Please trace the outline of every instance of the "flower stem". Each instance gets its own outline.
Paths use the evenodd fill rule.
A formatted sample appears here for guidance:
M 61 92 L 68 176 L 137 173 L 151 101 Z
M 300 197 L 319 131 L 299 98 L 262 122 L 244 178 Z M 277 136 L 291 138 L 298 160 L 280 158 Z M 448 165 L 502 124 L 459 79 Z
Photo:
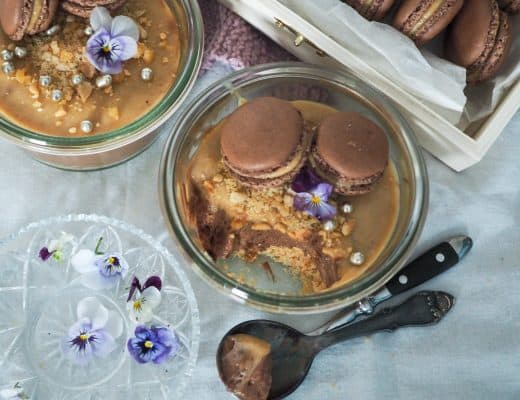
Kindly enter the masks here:
M 102 243 L 103 239 L 103 237 L 100 237 L 98 241 L 95 249 L 95 253 L 96 255 L 100 255 L 105 254 L 99 250 L 100 247 Z

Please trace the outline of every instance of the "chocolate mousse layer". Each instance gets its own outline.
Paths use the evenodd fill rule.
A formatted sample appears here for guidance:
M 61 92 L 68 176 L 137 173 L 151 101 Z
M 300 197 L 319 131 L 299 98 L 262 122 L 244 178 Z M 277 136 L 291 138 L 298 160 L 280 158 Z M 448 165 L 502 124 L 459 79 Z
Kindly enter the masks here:
M 250 335 L 242 334 L 237 334 L 227 337 L 223 344 L 222 355 L 220 361 L 222 370 L 222 374 L 221 378 L 229 390 L 233 392 L 238 398 L 245 400 L 263 400 L 267 399 L 272 383 L 272 377 L 271 372 L 272 368 L 271 347 L 269 343 Z

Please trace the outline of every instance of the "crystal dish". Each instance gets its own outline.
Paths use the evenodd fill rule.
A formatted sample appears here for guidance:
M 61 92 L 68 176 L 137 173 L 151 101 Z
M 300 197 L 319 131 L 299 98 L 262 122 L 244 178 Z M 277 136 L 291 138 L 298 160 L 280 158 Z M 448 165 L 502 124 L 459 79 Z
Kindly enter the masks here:
M 149 235 L 126 223 L 97 215 L 67 215 L 33 223 L 0 242 L 0 376 L 0 398 L 55 399 L 181 399 L 193 371 L 199 347 L 199 320 L 197 304 L 190 283 L 171 254 Z

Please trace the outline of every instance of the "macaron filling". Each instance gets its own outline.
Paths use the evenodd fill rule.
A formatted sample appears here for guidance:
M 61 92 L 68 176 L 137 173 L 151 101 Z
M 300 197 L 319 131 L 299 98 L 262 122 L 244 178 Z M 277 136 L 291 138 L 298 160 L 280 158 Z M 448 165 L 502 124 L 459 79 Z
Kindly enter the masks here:
M 34 0 L 33 3 L 33 7 L 31 17 L 28 24 L 26 31 L 33 31 L 36 27 L 40 19 L 40 16 L 43 9 L 43 1 L 45 0 Z
M 415 25 L 410 31 L 410 36 L 415 36 L 420 33 L 425 26 L 431 18 L 435 17 L 436 13 L 438 13 L 443 5 L 445 4 L 445 0 L 434 0 L 430 6 L 425 12 L 419 19 Z

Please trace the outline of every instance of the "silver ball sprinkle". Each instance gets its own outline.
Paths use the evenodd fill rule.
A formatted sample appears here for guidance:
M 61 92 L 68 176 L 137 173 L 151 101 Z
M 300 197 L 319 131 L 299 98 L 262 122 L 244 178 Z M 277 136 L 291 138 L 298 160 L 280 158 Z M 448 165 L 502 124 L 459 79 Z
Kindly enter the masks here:
M 13 52 L 10 51 L 6 49 L 5 49 L 0 52 L 0 56 L 3 61 L 11 61 L 13 58 Z
M 353 211 L 353 207 L 352 204 L 347 202 L 342 205 L 342 212 L 346 214 L 348 214 L 352 212 Z
M 363 264 L 365 260 L 365 257 L 363 253 L 359 252 L 353 252 L 350 257 L 350 263 L 358 266 Z
M 325 222 L 324 221 L 323 227 L 325 231 L 330 232 L 334 231 L 336 227 L 335 221 L 329 220 Z
M 84 80 L 84 76 L 81 74 L 74 74 L 71 79 L 71 83 L 75 86 L 77 86 L 81 84 Z
M 50 86 L 52 82 L 52 78 L 48 75 L 42 75 L 41 77 L 40 75 L 39 82 L 40 86 L 45 87 L 46 87 Z
M 61 90 L 57 89 L 55 90 L 53 90 L 51 94 L 51 98 L 54 102 L 58 102 L 62 100 L 63 96 L 63 92 Z
M 96 86 L 99 88 L 104 88 L 109 87 L 112 83 L 112 76 L 107 74 L 108 75 L 103 75 L 98 77 L 96 80 Z
M 11 75 L 15 72 L 15 68 L 13 63 L 9 61 L 7 61 L 2 64 L 2 69 L 3 73 L 7 75 Z
M 92 122 L 88 120 L 85 120 L 80 123 L 80 129 L 85 133 L 91 133 L 94 127 Z
M 141 79 L 144 81 L 148 81 L 152 80 L 153 76 L 153 70 L 150 68 L 146 67 L 141 70 Z
M 87 26 L 84 30 L 84 34 L 87 36 L 91 36 L 94 32 L 93 28 L 91 26 Z
M 45 34 L 48 36 L 52 36 L 59 32 L 60 28 L 60 26 L 58 25 L 54 25 L 45 31 Z
M 16 46 L 14 52 L 16 56 L 16 57 L 21 58 L 19 59 L 24 58 L 27 56 L 28 52 L 26 48 L 17 46 L 17 48 Z

